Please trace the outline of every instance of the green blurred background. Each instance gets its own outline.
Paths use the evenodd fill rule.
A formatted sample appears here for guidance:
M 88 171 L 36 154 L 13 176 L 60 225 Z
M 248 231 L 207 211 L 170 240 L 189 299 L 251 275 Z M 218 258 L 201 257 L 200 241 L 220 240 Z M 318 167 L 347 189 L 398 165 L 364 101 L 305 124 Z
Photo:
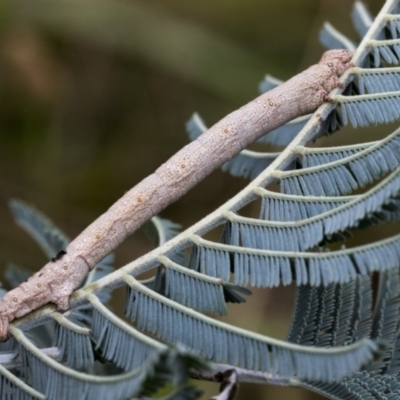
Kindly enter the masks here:
M 183 123 L 197 110 L 210 125 L 256 96 L 258 83 L 266 72 L 285 80 L 318 60 L 323 50 L 318 41 L 318 33 L 325 19 L 354 40 L 358 39 L 352 27 L 350 16 L 352 2 L 348 0 L 180 0 L 144 1 L 40 0 L 2 2 L 0 10 L 0 268 L 4 269 L 9 260 L 35 271 L 47 261 L 36 245 L 14 225 L 6 203 L 11 198 L 19 198 L 33 204 L 47 215 L 72 238 L 103 212 L 128 189 L 152 172 L 163 162 L 188 142 Z M 225 320 L 258 332 L 284 339 L 293 305 L 294 287 L 256 291 L 245 306 L 237 306 Z M 217 171 L 160 215 L 187 227 L 209 213 L 245 186 L 246 182 Z M 298 389 L 242 385 L 237 399 L 317 399 L 318 395 Z M 117 250 L 116 266 L 121 266 L 152 249 L 144 233 L 138 232 Z M 319 141 L 319 145 L 366 141 L 390 131 L 387 127 L 367 130 L 346 131 Z M 373 15 L 378 12 L 384 0 L 371 0 L 366 2 Z M 217 393 L 217 385 L 205 385 L 208 395 Z

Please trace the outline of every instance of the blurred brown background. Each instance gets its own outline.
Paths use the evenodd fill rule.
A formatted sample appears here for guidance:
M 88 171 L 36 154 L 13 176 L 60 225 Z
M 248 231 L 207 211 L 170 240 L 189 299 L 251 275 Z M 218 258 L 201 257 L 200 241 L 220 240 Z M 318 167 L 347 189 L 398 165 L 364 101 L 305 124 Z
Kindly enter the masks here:
M 128 189 L 152 172 L 163 162 L 188 142 L 184 124 L 194 111 L 198 111 L 209 125 L 256 96 L 258 83 L 266 72 L 285 80 L 318 60 L 323 50 L 317 34 L 326 19 L 355 41 L 358 40 L 349 18 L 353 2 L 346 0 L 194 0 L 59 1 L 49 0 L 2 2 L 0 9 L 0 266 L 3 270 L 10 260 L 36 271 L 47 261 L 36 245 L 13 222 L 6 203 L 11 198 L 19 198 L 31 203 L 44 212 L 72 238 L 104 211 Z M 233 315 L 224 320 L 260 332 L 284 339 L 293 303 L 294 287 L 271 290 L 256 290 L 246 306 L 236 306 Z M 197 221 L 235 194 L 246 182 L 218 171 L 161 214 L 187 227 Z M 242 385 L 237 399 L 317 399 L 317 395 L 297 389 Z M 116 266 L 121 266 L 152 248 L 143 233 L 138 232 L 117 250 Z M 390 131 L 389 127 L 352 131 L 348 129 L 318 143 L 324 145 L 371 140 Z M 375 15 L 383 4 L 383 0 L 365 1 Z M 209 395 L 217 393 L 217 385 L 206 385 Z

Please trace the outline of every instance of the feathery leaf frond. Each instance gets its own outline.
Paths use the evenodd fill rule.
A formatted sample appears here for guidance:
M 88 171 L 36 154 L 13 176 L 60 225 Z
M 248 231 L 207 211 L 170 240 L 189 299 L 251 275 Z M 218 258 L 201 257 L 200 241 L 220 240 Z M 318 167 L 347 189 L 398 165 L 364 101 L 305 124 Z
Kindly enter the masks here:
M 371 333 L 371 338 L 375 340 L 379 340 L 383 339 L 389 345 L 379 362 L 374 363 L 368 367 L 368 370 L 372 372 L 384 372 L 388 365 L 392 356 L 395 339 L 395 335 L 398 327 L 400 312 L 400 301 L 399 270 L 390 270 L 380 274 L 380 279 L 378 293 L 376 301 L 375 310 Z
M 351 281 L 341 284 L 331 284 L 326 287 L 317 287 L 309 285 L 302 285 L 297 288 L 295 307 L 290 330 L 288 336 L 288 341 L 296 343 L 309 345 L 318 344 L 322 346 L 341 345 L 352 343 L 366 337 L 370 337 L 371 331 L 372 298 L 371 279 L 369 275 L 363 276 L 359 275 Z M 326 327 L 317 321 L 321 321 L 328 316 L 328 323 Z M 328 333 L 331 340 L 321 340 L 320 337 L 327 337 Z M 326 309 L 331 309 L 330 314 L 326 315 Z
M 311 114 L 307 114 L 296 118 L 284 125 L 268 133 L 256 141 L 262 143 L 269 144 L 277 146 L 286 146 L 293 141 L 293 140 L 298 134 L 305 126 L 311 118 Z
M 389 376 L 375 376 L 365 371 L 362 371 L 343 379 L 338 382 L 325 384 L 317 383 L 301 382 L 300 385 L 301 386 L 336 400 L 374 400 L 378 399 L 383 400 L 393 400 L 398 398 L 398 383 L 396 378 Z
M 395 340 L 393 344 L 393 353 L 390 360 L 389 359 L 388 367 L 386 371 L 386 374 L 391 375 L 398 375 L 400 371 L 400 329 L 398 326 L 395 336 Z
M 171 221 L 167 219 L 161 218 L 158 216 L 153 216 L 143 227 L 143 228 L 150 238 L 154 246 L 158 246 L 162 245 L 166 242 L 174 237 L 179 233 L 180 225 Z
M 34 389 L 18 377 L 5 368 L 0 364 L 0 400 L 7 400 L 11 399 L 16 400 L 46 400 L 45 395 Z
M 354 26 L 359 35 L 360 38 L 363 38 L 372 24 L 374 19 L 364 4 L 360 1 L 355 1 L 351 14 Z
M 332 147 L 322 148 L 310 148 L 302 146 L 298 146 L 295 150 L 298 155 L 301 156 L 301 163 L 303 168 L 308 168 L 330 163 L 336 161 L 349 157 L 362 151 L 377 143 L 378 142 L 372 142 L 366 143 L 352 145 Z
M 222 170 L 228 172 L 233 176 L 238 177 L 254 179 L 272 163 L 277 157 L 280 153 L 266 153 L 247 150 L 242 150 L 239 154 L 224 164 L 223 163 Z
M 360 196 L 338 196 L 334 197 L 291 195 L 274 192 L 258 187 L 254 191 L 262 200 L 260 212 L 260 219 L 270 221 L 298 221 L 308 219 L 327 212 L 355 200 Z
M 310 196 L 337 196 L 341 194 L 347 194 L 380 178 L 387 173 L 394 170 L 400 166 L 400 129 L 398 129 L 392 134 L 361 151 L 353 155 L 326 164 L 294 171 L 278 172 L 282 187 L 282 192 L 285 193 L 298 195 L 303 194 Z M 290 190 L 302 188 L 302 192 L 293 192 Z M 285 180 L 290 179 L 290 183 Z M 320 186 L 317 182 L 321 182 Z
M 112 360 L 117 366 L 122 368 L 127 371 L 139 368 L 145 363 L 156 360 L 159 356 L 160 352 L 166 350 L 166 346 L 143 334 L 119 319 L 103 305 L 101 301 L 94 295 L 89 295 L 88 300 L 93 307 L 92 332 L 93 338 L 96 344 L 96 349 L 101 349 L 102 356 L 109 360 Z
M 241 303 L 246 301 L 238 292 L 248 296 L 252 293 L 248 289 L 235 285 L 229 283 L 217 278 L 213 278 L 184 267 L 175 263 L 164 256 L 160 256 L 158 259 L 166 268 L 166 284 L 165 295 L 175 301 L 178 301 L 200 312 L 207 312 L 222 315 L 226 315 L 226 307 L 225 302 L 237 303 Z
M 219 279 L 207 276 L 181 266 L 164 256 L 160 256 L 159 261 L 165 266 L 166 284 L 165 295 L 173 300 L 196 310 L 200 312 L 213 313 L 221 315 L 225 315 L 227 311 L 223 293 L 224 282 Z
M 398 371 L 398 356 L 396 347 L 398 340 L 397 329 L 400 306 L 399 295 L 399 275 L 398 270 L 391 270 L 380 273 L 380 284 L 377 303 L 375 307 L 376 312 L 371 326 L 371 317 L 362 319 L 356 324 L 365 325 L 361 337 L 369 336 L 378 339 L 385 339 L 386 349 L 380 360 L 369 365 L 365 371 L 356 373 L 335 383 L 301 382 L 301 386 L 338 400 L 359 399 L 397 399 L 400 386 L 399 378 L 392 375 Z M 297 334 L 297 339 L 304 334 L 307 338 L 308 329 L 304 329 L 305 325 L 302 321 L 302 315 L 306 320 L 309 314 L 308 310 L 315 304 L 310 301 L 311 293 L 319 289 L 308 286 L 299 288 L 296 306 L 296 319 L 293 326 L 297 329 L 292 332 Z M 344 327 L 354 326 L 355 317 L 363 315 L 357 312 L 358 304 L 362 305 L 362 298 L 352 302 L 351 297 L 346 310 L 347 317 L 351 311 L 353 316 L 351 325 L 345 323 Z M 372 315 L 371 287 L 367 299 L 368 315 Z M 341 337 L 355 339 L 351 333 L 354 329 L 347 330 L 346 334 Z M 371 286 L 371 278 L 363 277 L 364 282 Z M 354 294 L 354 290 L 349 290 L 348 295 Z M 356 294 L 363 292 L 357 289 Z M 334 302 L 332 300 L 329 305 L 333 306 Z M 346 299 L 340 295 L 344 303 Z M 360 283 L 360 276 L 356 281 Z M 324 344 L 330 346 L 329 342 Z M 314 315 L 313 320 L 317 320 Z
M 206 240 L 198 236 L 193 235 L 192 240 L 194 244 L 190 266 L 194 270 L 226 280 L 230 277 L 231 270 L 234 274 L 234 283 L 243 286 L 271 287 L 290 284 L 295 278 L 297 285 L 308 284 L 315 286 L 326 285 L 333 283 L 345 283 L 355 278 L 358 273 L 364 275 L 377 271 L 381 271 L 400 267 L 400 235 L 366 245 L 343 250 L 327 252 L 298 252 L 261 250 L 217 243 Z
M 54 257 L 62 250 L 66 248 L 67 244 L 69 243 L 69 239 L 52 223 L 52 221 L 34 208 L 19 200 L 11 200 L 9 205 L 14 215 L 15 221 L 35 239 L 45 252 L 49 258 Z
M 58 363 L 43 353 L 27 339 L 20 329 L 14 327 L 10 328 L 12 334 L 20 344 L 19 349 L 22 365 L 21 369 L 24 380 L 29 380 L 33 388 L 45 394 L 47 400 L 57 400 L 62 398 L 71 399 L 76 398 L 88 400 L 98 400 L 103 398 L 104 393 L 108 393 L 113 399 L 123 400 L 127 398 L 135 396 L 140 390 L 141 384 L 146 377 L 147 367 L 143 366 L 139 369 L 125 373 L 112 376 L 101 376 L 91 375 L 84 373 L 79 373 Z
M 354 80 L 360 95 L 368 94 L 372 94 L 384 92 L 394 92 L 400 90 L 400 70 L 398 67 L 394 68 L 356 68 L 356 67 L 351 70 L 355 75 Z
M 288 340 L 295 343 L 313 345 L 324 347 L 328 347 L 346 344 L 349 333 L 350 325 L 355 298 L 355 286 L 358 278 L 343 284 L 331 284 L 325 287 L 314 287 L 307 285 L 299 286 L 294 317 Z
M 369 50 L 374 59 L 374 67 L 378 68 L 387 64 L 398 64 L 400 57 L 400 40 L 396 39 L 391 39 L 387 40 L 370 40 L 368 43 Z M 392 27 L 396 26 L 393 19 L 392 22 Z
M 149 221 L 144 224 L 143 229 L 150 238 L 154 247 L 161 246 L 173 238 L 179 233 L 180 225 L 169 220 L 161 218 L 158 216 L 154 216 Z M 142 282 L 144 284 L 161 293 L 165 288 L 163 284 L 165 280 L 162 268 L 157 268 L 155 276 Z M 185 252 L 180 251 L 173 254 L 171 257 L 174 261 L 180 264 L 184 264 L 186 259 Z
M 320 32 L 319 37 L 319 41 L 328 49 L 340 49 L 355 50 L 356 47 L 354 43 L 341 33 L 337 30 L 329 23 L 325 22 Z
M 340 95 L 335 96 L 334 100 L 340 104 L 341 116 L 343 124 L 347 125 L 349 121 L 354 128 L 367 126 L 371 124 L 386 124 L 396 122 L 400 117 L 400 91 L 396 91 L 392 92 L 367 95 L 346 96 Z
M 19 200 L 11 200 L 10 207 L 18 224 L 28 232 L 39 244 L 49 257 L 54 257 L 69 244 L 69 240 L 63 232 L 58 228 L 54 224 L 50 219 L 33 207 Z M 98 263 L 89 273 L 80 287 L 87 286 L 112 272 L 113 268 L 114 255 L 111 253 Z M 69 313 L 70 320 L 74 322 L 87 324 L 91 317 L 89 306 L 84 304 Z M 22 268 L 18 267 L 8 268 L 7 274 L 8 280 L 16 286 L 29 277 L 29 273 Z M 60 340 L 63 338 L 67 340 L 68 336 L 66 331 L 62 326 L 58 325 L 57 336 Z M 107 302 L 110 297 L 109 293 L 103 291 L 99 296 L 103 302 Z M 77 361 L 73 355 L 71 359 Z M 75 354 L 79 358 L 79 352 Z M 89 353 L 82 353 L 86 356 Z
M 304 220 L 288 221 L 266 221 L 259 219 L 244 217 L 227 210 L 224 215 L 227 220 L 222 237 L 221 242 L 236 245 L 241 244 L 246 247 L 270 250 L 299 251 L 305 251 L 317 245 L 323 241 L 340 241 L 349 235 L 345 230 L 352 227 L 358 227 L 362 228 L 388 221 L 392 221 L 398 219 L 399 202 L 398 197 L 400 189 L 400 169 L 398 169 L 369 191 L 331 210 Z
M 137 324 L 140 329 L 156 335 L 162 339 L 172 343 L 180 342 L 210 359 L 217 362 L 226 362 L 243 368 L 267 372 L 273 372 L 283 376 L 297 376 L 302 379 L 313 379 L 325 381 L 338 378 L 357 368 L 372 356 L 372 352 L 377 350 L 376 345 L 372 342 L 364 340 L 353 345 L 330 350 L 296 345 L 269 338 L 217 321 L 184 307 L 153 292 L 139 283 L 132 276 L 124 276 L 128 286 L 126 313 Z M 333 357 L 327 357 L 329 353 Z
M 59 348 L 61 360 L 63 358 L 67 366 L 79 369 L 83 368 L 94 363 L 94 357 L 90 337 L 90 330 L 84 327 L 82 327 L 70 321 L 61 314 L 54 312 L 51 317 L 57 322 L 55 332 L 53 339 L 53 345 Z

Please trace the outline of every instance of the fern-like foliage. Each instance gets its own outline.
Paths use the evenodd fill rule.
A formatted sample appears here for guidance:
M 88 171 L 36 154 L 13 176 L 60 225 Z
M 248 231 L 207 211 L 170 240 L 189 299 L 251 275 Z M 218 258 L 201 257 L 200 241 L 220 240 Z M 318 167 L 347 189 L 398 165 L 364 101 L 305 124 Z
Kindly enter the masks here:
M 38 398 L 58 399 L 64 389 L 68 398 L 98 399 L 107 398 L 123 399 L 138 395 L 150 387 L 149 392 L 171 380 L 178 386 L 171 398 L 193 398 L 198 394 L 185 387 L 185 380 L 177 371 L 187 371 L 187 364 L 199 362 L 190 352 L 198 354 L 210 361 L 296 380 L 298 384 L 336 399 L 382 398 L 393 399 L 400 385 L 399 296 L 400 236 L 396 235 L 379 241 L 347 248 L 330 248 L 330 243 L 346 240 L 376 225 L 396 221 L 400 215 L 399 129 L 380 141 L 326 149 L 307 147 L 307 143 L 349 124 L 354 127 L 398 121 L 400 114 L 400 69 L 396 66 L 400 59 L 400 7 L 398 0 L 388 0 L 374 22 L 361 2 L 355 4 L 353 18 L 356 29 L 362 38 L 353 58 L 355 65 L 341 77 L 346 89 L 336 89 L 330 95 L 333 101 L 320 107 L 317 114 L 301 117 L 266 135 L 260 142 L 289 146 L 279 154 L 244 151 L 223 167 L 235 175 L 254 179 L 247 187 L 211 214 L 182 233 L 176 233 L 176 226 L 154 219 L 151 229 L 158 245 L 153 251 L 92 283 L 93 277 L 69 299 L 72 308 L 85 307 L 87 318 L 73 319 L 74 313 L 61 316 L 48 306 L 12 324 L 13 347 L 6 349 L 16 354 L 19 364 L 11 370 L 0 365 L 0 400 L 12 392 L 16 399 Z M 226 302 L 243 302 L 242 294 L 249 294 L 242 286 L 271 287 L 293 283 L 298 287 L 296 304 L 287 342 L 273 339 L 216 320 L 212 316 L 226 313 Z M 53 236 L 61 237 L 44 217 L 21 203 L 13 203 L 13 209 L 19 223 L 35 236 L 51 257 L 59 242 Z M 56 327 L 52 346 L 59 348 L 57 360 L 46 354 L 25 331 L 51 320 Z M 125 286 L 127 290 L 125 313 L 132 325 L 117 317 L 104 303 L 102 296 L 118 286 Z M 355 48 L 355 44 L 329 25 L 325 25 L 321 35 L 323 43 L 330 47 Z M 196 113 L 186 126 L 193 139 L 206 130 L 204 123 Z M 259 218 L 243 216 L 242 208 L 252 201 L 261 201 Z M 220 241 L 205 240 L 204 235 L 222 224 L 223 233 Z M 268 75 L 260 86 L 263 92 L 281 83 Z M 106 361 L 108 376 L 96 377 L 99 366 L 98 360 Z M 152 386 L 151 375 L 166 370 L 171 372 Z M 139 281 L 137 276 L 152 269 L 157 271 L 151 280 Z M 372 272 L 379 276 L 379 290 L 373 300 Z M 274 183 L 280 184 L 280 193 L 271 192 L 269 186 Z M 178 342 L 186 347 L 179 353 L 174 347 Z M 369 184 L 367 191 L 349 195 Z M 190 254 L 188 263 L 184 254 Z
M 398 330 L 400 310 L 400 291 L 398 270 L 394 269 L 380 274 L 378 291 L 374 313 L 372 313 L 372 283 L 370 278 L 366 276 L 358 278 L 349 283 L 342 285 L 335 284 L 323 289 L 319 289 L 309 286 L 302 287 L 297 296 L 296 315 L 288 339 L 297 343 L 307 342 L 311 341 L 318 346 L 330 346 L 342 343 L 352 343 L 361 335 L 384 340 L 387 346 L 386 350 L 381 359 L 368 365 L 363 370 L 332 384 L 322 384 L 317 382 L 303 381 L 300 385 L 335 399 L 365 399 L 372 398 L 390 399 L 397 398 L 399 385 L 398 378 Z M 323 291 L 320 296 L 315 296 L 318 290 Z M 324 327 L 323 320 L 330 321 Z

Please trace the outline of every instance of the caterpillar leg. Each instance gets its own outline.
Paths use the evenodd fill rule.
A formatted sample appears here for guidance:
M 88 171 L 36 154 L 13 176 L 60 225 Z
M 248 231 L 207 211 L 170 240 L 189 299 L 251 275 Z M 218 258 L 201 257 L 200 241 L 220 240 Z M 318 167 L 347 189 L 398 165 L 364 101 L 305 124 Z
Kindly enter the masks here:
M 51 301 L 53 303 L 56 305 L 58 310 L 61 311 L 65 311 L 69 309 L 69 297 L 72 293 L 74 290 L 74 286 L 72 285 L 64 284 L 66 285 L 61 285 L 53 287 L 52 286 L 52 291 L 54 295 Z

